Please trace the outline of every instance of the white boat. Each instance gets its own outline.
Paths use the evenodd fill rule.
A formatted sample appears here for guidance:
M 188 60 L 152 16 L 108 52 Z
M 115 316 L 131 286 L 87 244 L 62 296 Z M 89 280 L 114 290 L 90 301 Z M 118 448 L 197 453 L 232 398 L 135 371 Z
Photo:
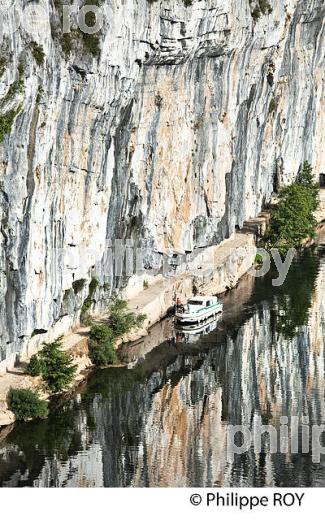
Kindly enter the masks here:
M 197 296 L 192 298 L 184 305 L 177 305 L 175 314 L 176 320 L 180 323 L 200 323 L 209 318 L 215 316 L 221 312 L 222 312 L 223 306 L 216 296 Z

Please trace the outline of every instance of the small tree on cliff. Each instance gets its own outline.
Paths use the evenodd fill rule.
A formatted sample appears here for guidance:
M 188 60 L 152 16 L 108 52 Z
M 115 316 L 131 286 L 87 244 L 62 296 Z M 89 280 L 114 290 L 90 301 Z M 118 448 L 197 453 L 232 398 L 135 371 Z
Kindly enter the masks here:
M 95 365 L 100 366 L 109 365 L 114 364 L 118 362 L 118 357 L 115 349 L 114 342 L 114 337 L 113 332 L 111 328 L 105 324 L 96 324 L 91 327 L 89 338 L 89 354 L 92 361 Z
M 306 160 L 303 165 L 300 169 L 298 175 L 297 182 L 299 185 L 307 187 L 311 192 L 314 196 L 314 201 L 315 207 L 314 212 L 318 208 L 319 202 L 318 198 L 319 194 L 319 185 L 315 181 L 313 174 L 313 170 L 310 164 Z
M 93 363 L 99 366 L 114 364 L 119 360 L 115 349 L 115 341 L 135 327 L 140 327 L 147 315 L 141 314 L 138 315 L 133 312 L 128 310 L 126 301 L 117 298 L 108 308 L 110 316 L 105 324 L 94 324 L 91 328 L 90 332 L 89 351 L 90 357 Z
M 138 315 L 131 311 L 128 311 L 127 306 L 127 302 L 120 299 L 116 299 L 109 307 L 109 311 L 110 315 L 108 323 L 113 332 L 114 337 L 119 337 L 128 332 L 133 328 L 141 326 L 143 322 L 146 318 L 146 314 L 140 314 Z
M 43 348 L 37 355 L 32 356 L 27 371 L 33 376 L 41 375 L 49 390 L 54 393 L 62 392 L 70 386 L 76 372 L 76 366 L 73 365 L 72 358 L 68 353 L 62 350 L 62 336 L 61 336 L 51 343 L 45 343 Z
M 309 163 L 305 162 L 299 172 L 296 182 L 280 191 L 279 202 L 273 211 L 271 217 L 269 230 L 265 238 L 266 244 L 270 247 L 277 248 L 280 252 L 284 254 L 291 248 L 299 249 L 304 239 L 311 238 L 315 236 L 316 227 L 317 223 L 314 214 L 319 205 L 319 197 L 318 199 L 319 188 L 315 182 L 312 173 L 312 169 Z

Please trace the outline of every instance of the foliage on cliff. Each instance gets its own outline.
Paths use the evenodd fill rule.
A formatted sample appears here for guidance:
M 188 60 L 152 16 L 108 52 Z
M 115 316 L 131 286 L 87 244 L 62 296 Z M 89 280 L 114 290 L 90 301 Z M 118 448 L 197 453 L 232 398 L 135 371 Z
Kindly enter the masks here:
M 76 370 L 76 366 L 72 364 L 72 359 L 70 355 L 62 350 L 62 336 L 51 343 L 44 343 L 44 346 L 42 350 L 31 358 L 28 368 L 28 373 L 33 376 L 41 376 L 50 392 L 55 393 L 61 392 L 67 389 L 73 380 Z
M 185 6 L 186 7 L 192 6 L 193 2 L 193 0 L 183 0 L 183 3 Z M 159 0 L 147 0 L 149 4 L 157 2 Z
M 21 111 L 21 107 L 19 106 L 18 108 L 9 110 L 4 114 L 0 116 L 0 143 L 2 143 L 6 135 L 10 133 L 11 131 L 12 126 L 16 117 L 19 113 Z
M 125 300 L 117 299 L 110 305 L 109 310 L 110 316 L 108 322 L 109 326 L 113 332 L 114 337 L 117 338 L 128 332 L 132 329 L 141 325 L 146 318 L 146 314 L 140 314 L 138 315 L 133 312 L 127 310 L 127 303 Z
M 34 418 L 46 418 L 48 415 L 48 403 L 44 400 L 40 399 L 38 395 L 34 391 L 27 389 L 11 389 L 9 396 L 9 408 L 16 416 L 17 420 L 28 420 Z
M 98 366 L 115 364 L 118 360 L 114 344 L 113 332 L 111 328 L 104 324 L 98 324 L 91 327 L 90 335 L 89 346 L 90 357 L 93 363 Z
M 92 278 L 92 279 L 89 285 L 88 291 L 88 295 L 84 301 L 81 309 L 80 316 L 80 322 L 84 324 L 85 325 L 89 325 L 91 324 L 91 320 L 89 315 L 89 311 L 91 307 L 95 300 L 94 301 L 93 297 L 97 288 L 99 284 L 98 280 L 96 278 Z
M 137 315 L 133 312 L 127 310 L 127 302 L 118 298 L 110 305 L 109 310 L 110 315 L 107 323 L 94 325 L 91 328 L 89 345 L 90 357 L 93 363 L 99 366 L 117 363 L 118 359 L 115 348 L 115 342 L 117 339 L 133 329 L 133 328 L 138 327 L 142 324 L 146 317 L 144 314 Z
M 300 171 L 296 182 L 289 186 L 282 189 L 279 195 L 279 202 L 272 212 L 270 223 L 270 227 L 265 239 L 266 244 L 268 248 L 277 248 L 283 255 L 291 248 L 300 249 L 303 241 L 306 239 L 314 237 L 317 223 L 314 214 L 319 205 L 319 187 L 314 181 L 311 165 L 306 161 Z
M 44 62 L 45 58 L 45 55 L 43 47 L 36 42 L 34 41 L 32 41 L 29 46 L 30 49 L 33 57 L 36 62 L 38 66 L 42 66 Z
M 263 15 L 270 14 L 273 10 L 268 0 L 249 0 L 251 13 L 253 19 L 256 21 Z
M 62 29 L 63 23 L 62 19 L 63 15 L 63 8 L 66 4 L 66 0 L 54 0 L 54 4 L 57 12 L 56 18 L 52 16 L 51 25 L 51 32 L 53 39 L 59 41 L 65 57 L 68 58 L 71 53 L 76 53 L 81 52 L 90 54 L 95 58 L 100 57 L 101 49 L 100 40 L 103 34 L 102 30 L 91 34 L 83 31 L 78 28 L 72 16 L 71 19 L 71 32 L 63 33 Z M 96 23 L 96 14 L 90 10 L 85 15 L 85 25 L 91 29 Z M 81 5 L 81 7 L 93 6 L 100 8 L 105 0 L 84 0 Z
M 0 106 L 1 108 L 14 99 L 16 95 L 22 94 L 24 91 L 24 81 L 21 79 L 16 79 L 10 86 L 7 93 L 4 97 L 0 102 Z
M 0 56 L 0 77 L 2 76 L 5 71 L 8 64 L 8 58 L 5 56 Z

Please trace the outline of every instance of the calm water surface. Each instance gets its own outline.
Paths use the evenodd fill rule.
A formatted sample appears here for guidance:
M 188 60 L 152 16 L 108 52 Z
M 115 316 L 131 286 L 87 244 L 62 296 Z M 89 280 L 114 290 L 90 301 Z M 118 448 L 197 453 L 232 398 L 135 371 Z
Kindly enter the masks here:
M 325 486 L 325 457 L 321 456 L 320 463 L 313 462 L 310 453 L 300 454 L 271 453 L 267 435 L 263 437 L 261 453 L 255 454 L 251 447 L 246 453 L 232 457 L 227 456 L 228 425 L 246 425 L 249 429 L 259 416 L 265 424 L 273 425 L 279 433 L 281 416 L 308 417 L 310 426 L 325 423 L 325 372 L 324 357 L 325 323 L 325 256 L 321 248 L 317 252 L 309 252 L 291 268 L 285 284 L 279 288 L 273 288 L 270 275 L 262 279 L 244 278 L 236 289 L 224 297 L 224 317 L 216 324 L 210 324 L 200 337 L 175 332 L 172 320 L 166 320 L 152 329 L 150 336 L 135 345 L 122 347 L 121 356 L 130 363 L 130 369 L 106 369 L 95 372 L 72 399 L 55 408 L 48 420 L 19 425 L 0 431 L 0 486 L 278 486 Z

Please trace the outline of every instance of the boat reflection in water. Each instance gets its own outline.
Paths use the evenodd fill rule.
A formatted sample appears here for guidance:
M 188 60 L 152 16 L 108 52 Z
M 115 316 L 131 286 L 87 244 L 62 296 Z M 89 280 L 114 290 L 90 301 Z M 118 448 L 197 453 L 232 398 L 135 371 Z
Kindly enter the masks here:
M 216 317 L 213 317 L 205 321 L 204 323 L 188 324 L 175 323 L 175 341 L 178 343 L 195 343 L 199 341 L 202 336 L 209 334 L 216 329 L 218 325 L 221 321 L 221 317 L 220 316 Z

